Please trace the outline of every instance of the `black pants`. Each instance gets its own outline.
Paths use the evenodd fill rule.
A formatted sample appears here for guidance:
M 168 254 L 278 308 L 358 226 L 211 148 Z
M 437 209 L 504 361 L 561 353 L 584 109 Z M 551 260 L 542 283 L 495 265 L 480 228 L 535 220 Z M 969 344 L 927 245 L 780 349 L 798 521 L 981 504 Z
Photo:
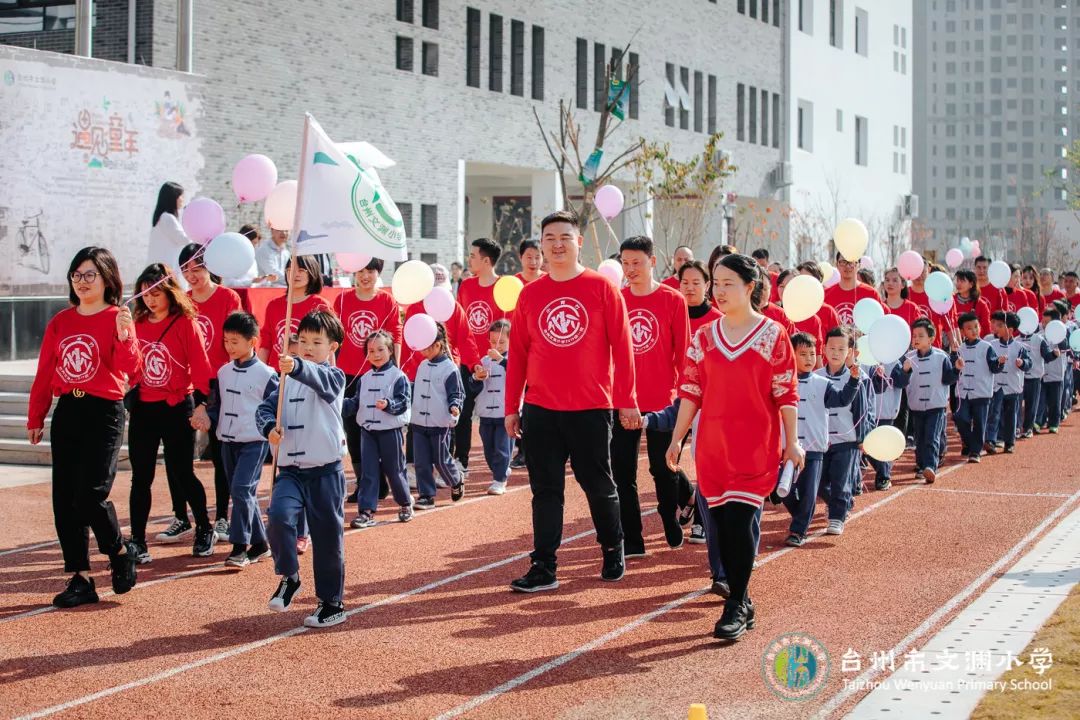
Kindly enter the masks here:
M 215 498 L 215 520 L 228 519 L 228 509 L 231 496 L 231 486 L 224 467 L 221 444 L 216 435 L 217 423 L 213 418 L 210 426 L 208 447 L 214 470 Z M 217 390 L 217 380 L 211 380 L 211 395 L 215 394 Z
M 641 515 L 637 484 L 638 454 L 642 430 L 625 430 L 618 421 L 618 410 L 612 413 L 612 437 L 610 449 L 613 475 L 618 492 L 625 548 L 630 553 L 644 550 Z M 678 522 L 677 514 L 680 508 L 688 503 L 694 491 L 685 475 L 673 473 L 667 466 L 665 455 L 672 438 L 672 433 L 646 429 L 645 434 L 650 473 L 655 485 L 658 508 L 668 543 L 674 547 L 682 542 L 682 529 Z
M 610 410 L 555 411 L 526 403 L 522 412 L 530 430 L 531 448 L 526 458 L 531 490 L 534 539 L 533 561 L 544 565 L 554 571 L 556 567 L 556 553 L 562 539 L 566 463 L 568 458 L 576 480 L 586 494 L 598 542 L 602 548 L 617 548 L 622 542 L 623 536 L 620 519 L 619 497 L 611 472 L 609 453 L 611 429 L 611 414 Z
M 355 415 L 342 417 L 346 439 L 346 443 L 350 461 L 357 483 L 359 483 L 362 475 L 361 452 L 361 435 L 360 428 L 356 421 Z M 355 375 L 350 378 L 345 390 L 344 397 L 348 398 L 355 394 L 355 389 L 359 382 L 361 375 Z M 389 484 L 385 475 L 381 475 L 379 483 L 379 499 L 386 497 L 389 493 Z
M 709 510 L 720 541 L 720 555 L 731 592 L 730 601 L 740 602 L 748 599 L 748 587 L 755 557 L 755 543 L 753 529 L 757 506 L 736 502 L 729 502 Z
M 114 506 L 108 499 L 115 476 L 118 452 L 122 442 L 124 411 L 122 403 L 87 395 L 81 398 L 65 395 L 60 397 L 53 415 L 50 434 L 52 450 L 52 497 L 55 525 L 64 560 L 65 573 L 89 571 L 89 529 L 93 530 L 101 553 L 112 556 L 121 551 L 122 537 Z
M 174 512 L 178 518 L 187 520 L 186 506 L 190 504 L 197 526 L 209 526 L 205 489 L 194 472 L 193 463 L 195 432 L 189 423 L 194 404 L 190 396 L 176 406 L 169 406 L 167 402 L 146 402 L 136 400 L 132 409 L 128 441 L 132 468 L 132 484 L 130 496 L 131 538 L 145 542 L 145 532 L 151 506 L 151 486 L 155 476 L 157 452 L 160 445 L 164 445 L 165 463 Z
M 453 434 L 454 444 L 452 451 L 453 456 L 466 468 L 468 467 L 472 438 L 473 417 L 476 399 L 479 393 L 470 391 L 469 386 L 469 380 L 472 375 L 472 371 L 464 365 L 460 365 L 460 372 L 465 394 L 465 399 L 459 416 L 458 423 Z

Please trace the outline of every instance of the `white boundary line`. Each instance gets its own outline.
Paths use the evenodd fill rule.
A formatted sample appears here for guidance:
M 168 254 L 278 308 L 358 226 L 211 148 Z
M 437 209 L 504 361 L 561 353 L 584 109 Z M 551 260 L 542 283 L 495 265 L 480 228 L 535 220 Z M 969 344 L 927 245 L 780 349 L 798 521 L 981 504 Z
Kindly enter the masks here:
M 934 487 L 927 487 L 928 490 L 939 492 L 982 495 L 992 496 L 1015 497 L 1062 498 L 1069 498 L 1071 494 L 1067 493 L 1037 492 L 1032 493 L 1016 492 L 990 491 L 949 488 Z

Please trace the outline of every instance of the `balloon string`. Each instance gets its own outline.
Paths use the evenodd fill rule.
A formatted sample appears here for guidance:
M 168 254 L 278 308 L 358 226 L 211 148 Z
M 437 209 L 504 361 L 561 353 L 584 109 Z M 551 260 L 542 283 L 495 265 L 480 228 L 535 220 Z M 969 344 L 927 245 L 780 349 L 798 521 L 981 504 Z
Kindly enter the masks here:
M 175 277 L 171 269 L 166 265 L 168 272 L 158 281 L 147 287 L 143 290 L 135 294 L 124 303 L 125 306 L 144 296 L 152 290 L 165 283 L 170 279 Z M 201 258 L 205 252 L 207 245 L 202 245 L 191 258 L 189 258 L 188 263 Z

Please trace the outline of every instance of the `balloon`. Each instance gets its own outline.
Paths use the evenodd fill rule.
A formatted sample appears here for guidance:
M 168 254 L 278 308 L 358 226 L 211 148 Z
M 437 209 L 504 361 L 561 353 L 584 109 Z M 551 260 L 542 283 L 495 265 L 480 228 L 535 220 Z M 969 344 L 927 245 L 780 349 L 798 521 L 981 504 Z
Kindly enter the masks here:
M 1060 344 L 1066 339 L 1067 329 L 1064 323 L 1058 320 L 1053 320 L 1047 324 L 1045 331 L 1045 337 L 1048 343 L 1055 346 Z
M 1016 312 L 1020 323 L 1018 328 L 1020 332 L 1025 335 L 1029 335 L 1035 332 L 1039 325 L 1039 315 L 1035 309 L 1028 307 L 1023 307 Z
M 861 268 L 871 270 L 875 269 L 875 263 L 873 259 L 869 256 L 863 256 L 859 262 Z
M 899 458 L 904 452 L 906 445 L 905 435 L 899 429 L 892 425 L 881 425 L 870 432 L 863 441 L 863 451 L 872 458 L 881 462 L 892 462 Z
M 423 303 L 425 312 L 438 322 L 445 322 L 453 315 L 456 302 L 452 293 L 444 287 L 434 287 L 428 295 L 424 298 Z
M 516 307 L 519 295 L 524 287 L 524 283 L 518 278 L 512 275 L 504 275 L 497 280 L 494 286 L 493 291 L 494 301 L 499 308 L 505 312 L 513 311 Z
M 623 273 L 621 265 L 618 261 L 608 259 L 601 262 L 598 268 L 598 272 L 603 276 L 617 288 L 621 285 L 623 277 Z
M 205 265 L 210 272 L 224 278 L 232 278 L 244 276 L 255 262 L 254 247 L 248 238 L 236 232 L 229 232 L 218 235 L 210 242 L 204 254 L 203 259 Z
M 930 298 L 929 304 L 932 310 L 936 313 L 944 315 L 948 313 L 953 308 L 954 302 L 954 296 L 950 296 L 944 301 L 938 301 Z
M 866 227 L 860 220 L 853 218 L 848 218 L 841 221 L 834 230 L 834 242 L 841 255 L 850 262 L 855 262 L 864 254 L 868 244 L 868 232 Z
M 345 272 L 353 273 L 363 269 L 372 261 L 372 256 L 353 253 L 336 253 L 335 258 L 340 269 Z
M 419 260 L 408 260 L 398 267 L 393 276 L 391 285 L 393 297 L 401 305 L 409 305 L 423 300 L 431 291 L 434 286 L 434 273 L 429 265 Z
M 204 245 L 225 231 L 226 223 L 223 208 L 215 201 L 208 198 L 196 198 L 185 207 L 182 214 L 182 226 L 185 232 L 192 241 Z M 247 270 L 249 266 L 244 268 L 241 274 Z
M 910 348 L 911 336 L 910 328 L 904 320 L 899 315 L 886 315 L 875 322 L 869 331 L 869 346 L 874 357 L 881 363 L 890 363 L 899 359 Z
M 413 351 L 420 351 L 431 346 L 435 341 L 437 334 L 436 322 L 431 316 L 422 313 L 413 316 L 406 321 L 403 331 L 404 341 Z
M 972 249 L 972 243 L 969 238 L 965 236 L 960 238 L 959 250 L 966 256 L 970 256 Z
M 266 198 L 264 206 L 264 213 L 267 224 L 274 229 L 285 231 L 291 230 L 294 219 L 297 199 L 298 185 L 296 180 L 287 180 L 276 185 Z
M 973 257 L 981 255 L 981 247 L 979 241 L 971 241 L 971 254 Z
M 1080 330 L 1074 330 L 1069 336 L 1069 345 L 1072 350 L 1077 353 L 1080 353 Z
M 951 248 L 946 254 L 945 258 L 947 266 L 952 269 L 958 268 L 964 262 L 964 252 L 958 248 Z
M 991 284 L 995 287 L 1001 289 L 1006 287 L 1011 278 L 1012 271 L 1009 265 L 1003 261 L 999 260 L 991 263 L 988 269 L 988 277 Z
M 874 323 L 885 315 L 885 311 L 880 302 L 872 298 L 863 298 L 854 305 L 853 312 L 854 320 L 856 327 L 864 333 L 869 333 Z
M 834 270 L 829 278 L 823 282 L 823 286 L 827 289 L 834 286 L 839 284 L 840 280 L 840 274 Z
M 624 204 L 624 197 L 622 192 L 616 185 L 605 185 L 596 192 L 594 199 L 594 204 L 597 210 L 603 217 L 609 221 L 615 217 L 622 211 Z
M 790 279 L 783 290 L 782 303 L 785 315 L 793 322 L 800 322 L 814 316 L 820 309 L 824 301 L 824 287 L 815 277 L 808 275 L 799 275 Z
M 954 285 L 952 280 L 946 273 L 939 271 L 934 271 L 928 276 L 925 282 L 925 292 L 930 299 L 940 302 L 944 302 L 952 297 L 954 290 Z
M 862 335 L 856 342 L 856 348 L 858 355 L 858 362 L 862 365 L 871 366 L 879 364 L 872 351 L 869 345 L 869 335 Z
M 250 154 L 240 160 L 234 168 L 232 176 L 232 187 L 239 203 L 257 202 L 266 198 L 275 187 L 278 175 L 276 166 L 269 157 L 259 154 Z
M 819 265 L 822 275 L 822 283 L 827 287 L 829 287 L 830 281 L 834 276 L 839 276 L 834 267 L 827 261 L 822 261 Z
M 900 275 L 904 278 L 910 280 L 917 279 L 922 273 L 924 266 L 924 261 L 921 255 L 914 251 L 909 250 L 900 255 L 897 262 L 897 267 Z

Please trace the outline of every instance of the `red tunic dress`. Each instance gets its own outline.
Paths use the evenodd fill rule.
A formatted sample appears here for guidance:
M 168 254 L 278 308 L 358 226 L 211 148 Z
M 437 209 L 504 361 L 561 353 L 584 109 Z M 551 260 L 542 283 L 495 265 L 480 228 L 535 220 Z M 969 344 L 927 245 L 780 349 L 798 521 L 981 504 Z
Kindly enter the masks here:
M 798 408 L 797 379 L 794 353 L 786 331 L 775 321 L 763 317 L 758 324 L 740 343 L 730 343 L 724 335 L 721 319 L 699 329 L 692 340 L 678 390 L 679 397 L 699 407 L 695 461 L 699 486 L 710 508 L 734 501 L 760 507 L 774 487 L 781 456 L 781 407 Z

